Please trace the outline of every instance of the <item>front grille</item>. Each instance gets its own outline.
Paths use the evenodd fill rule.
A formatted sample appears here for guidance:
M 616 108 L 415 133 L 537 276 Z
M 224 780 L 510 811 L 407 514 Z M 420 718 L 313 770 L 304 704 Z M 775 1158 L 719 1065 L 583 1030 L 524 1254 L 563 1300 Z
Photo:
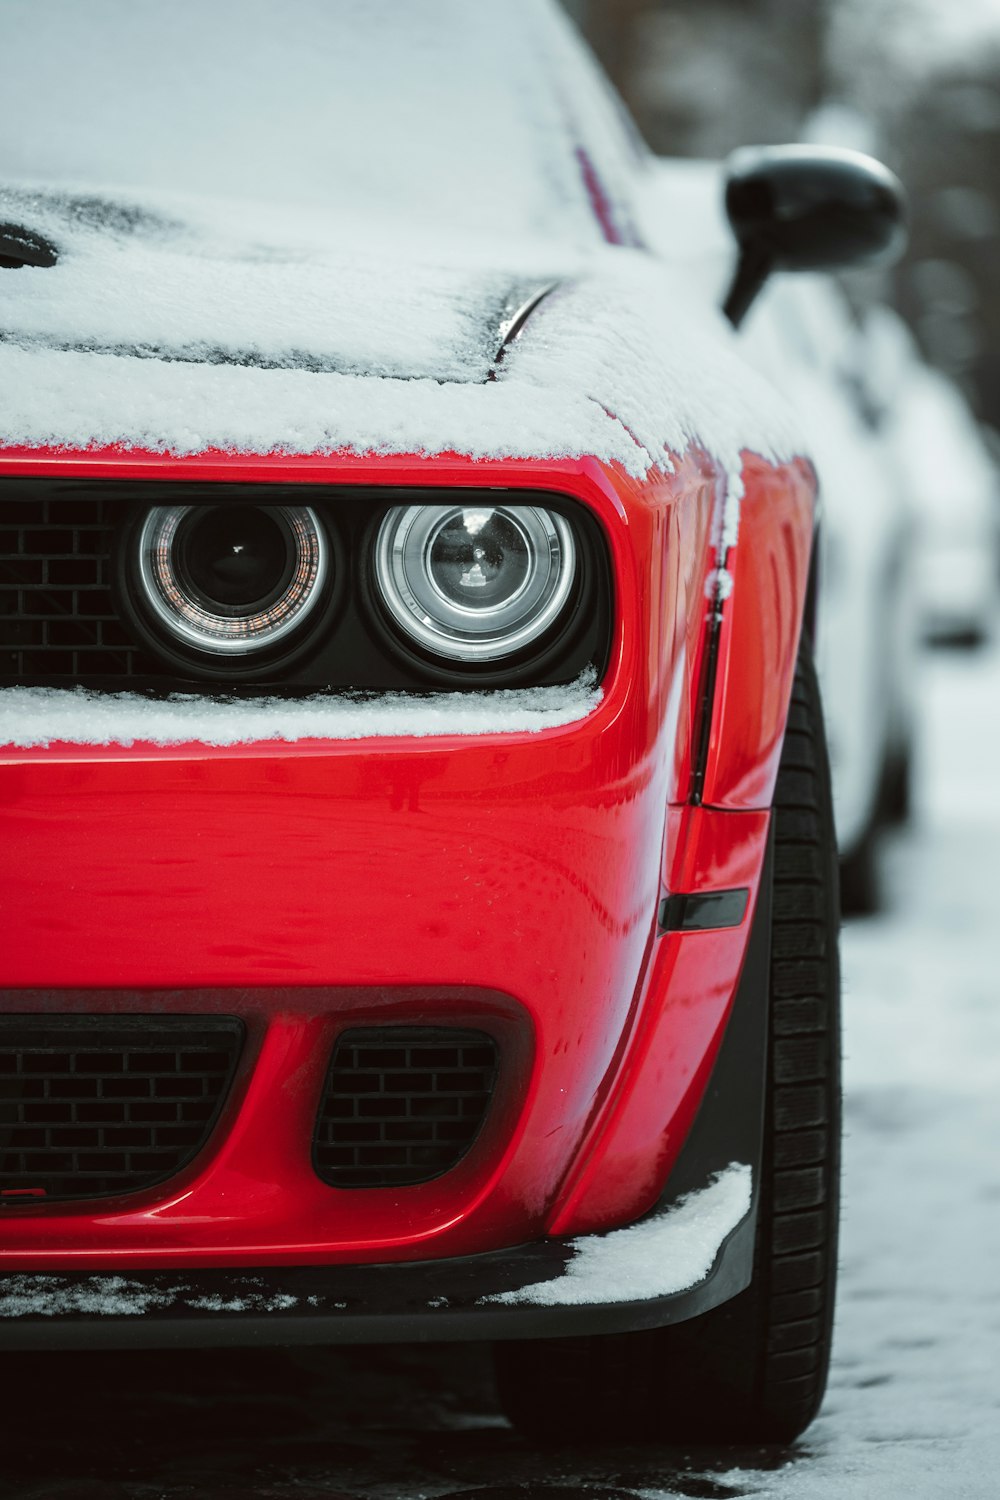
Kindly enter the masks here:
M 343 1032 L 336 1045 L 325 1085 L 314 1138 L 314 1166 L 324 1182 L 337 1187 L 396 1187 L 429 1181 L 450 1170 L 466 1155 L 483 1125 L 495 1087 L 498 1067 L 496 1042 L 484 1032 L 446 1028 L 392 1026 Z
M 88 1199 L 136 1191 L 174 1176 L 203 1147 L 217 1119 L 230 1086 L 243 1039 L 243 1024 L 235 1018 L 194 1017 L 14 1017 L 0 1017 L 0 1202 L 6 1206 L 55 1199 Z
M 116 614 L 111 592 L 111 558 L 113 527 L 120 508 L 103 496 L 68 500 L 47 495 L 32 500 L 4 499 L 0 513 L 0 675 L 18 680 L 67 677 L 82 680 L 92 676 L 119 678 L 158 672 L 157 664 L 133 644 Z

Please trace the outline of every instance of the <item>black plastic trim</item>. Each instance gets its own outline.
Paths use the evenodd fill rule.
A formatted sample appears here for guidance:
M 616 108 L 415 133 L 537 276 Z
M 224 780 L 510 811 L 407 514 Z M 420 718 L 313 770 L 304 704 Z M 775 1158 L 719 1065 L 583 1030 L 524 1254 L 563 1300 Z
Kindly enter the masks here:
M 716 709 L 716 690 L 723 610 L 723 600 L 714 596 L 707 624 L 708 636 L 707 650 L 695 743 L 690 802 L 697 807 L 702 803 L 713 720 Z
M 487 379 L 491 381 L 495 380 L 499 369 L 510 347 L 516 342 L 530 318 L 539 307 L 554 291 L 558 290 L 560 283 L 553 281 L 536 287 L 531 294 L 524 299 L 513 315 L 502 327 L 501 338 Z
M 118 570 L 106 607 L 129 638 L 105 653 L 108 666 L 92 665 L 90 645 L 78 647 L 89 658 L 86 672 L 22 665 L 22 658 L 44 656 L 51 647 L 22 644 L 16 632 L 20 616 L 8 615 L 8 632 L 0 631 L 0 685 L 84 686 L 103 691 L 218 691 L 233 695 L 298 695 L 325 690 L 356 693 L 462 691 L 567 684 L 588 670 L 601 680 L 611 655 L 615 600 L 609 545 L 600 520 L 582 500 L 556 491 L 438 485 L 422 487 L 309 484 L 47 479 L 31 477 L 0 481 L 0 507 L 5 510 L 4 527 L 44 528 L 28 511 L 45 500 L 59 520 L 45 523 L 51 530 L 73 532 L 72 511 L 78 501 L 100 506 L 102 519 L 85 528 L 101 534 L 100 566 Z M 459 495 L 464 502 L 539 506 L 567 518 L 577 543 L 578 575 L 575 597 L 546 635 L 509 660 L 452 665 L 411 648 L 386 622 L 370 577 L 372 540 L 382 515 L 394 506 L 454 503 Z M 319 515 L 333 550 L 335 579 L 329 600 L 303 628 L 270 658 L 240 665 L 181 649 L 152 636 L 143 612 L 133 599 L 123 560 L 131 527 L 150 505 L 307 505 Z M 0 557 L 0 582 L 5 590 L 44 590 L 47 585 L 19 583 Z M 63 604 L 52 606 L 61 621 Z
M 559 1276 L 573 1254 L 568 1241 L 551 1241 L 483 1255 L 436 1261 L 363 1266 L 272 1268 L 237 1271 L 147 1272 L 116 1276 L 8 1274 L 0 1279 L 0 1350 L 317 1345 L 484 1340 L 630 1331 L 653 1328 L 699 1315 L 744 1289 L 741 1266 L 752 1249 L 754 1225 L 748 1217 L 726 1239 L 707 1278 L 687 1292 L 641 1302 L 559 1307 L 490 1303 L 487 1297 Z M 6 1296 L 22 1302 L 33 1295 L 122 1302 L 121 1313 L 66 1312 L 1 1316 Z M 133 1297 L 136 1312 L 123 1310 Z
M 57 263 L 58 251 L 51 241 L 36 232 L 15 224 L 1 223 L 0 228 L 0 267 L 7 269 L 18 269 L 27 266 L 38 268 L 50 268 Z
M 658 916 L 658 925 L 662 931 L 707 931 L 739 926 L 745 915 L 749 898 L 749 890 L 744 887 L 725 891 L 686 893 L 674 893 L 661 900 Z
M 816 647 L 818 611 L 821 585 L 821 571 L 823 552 L 821 525 L 814 525 L 805 602 L 803 613 L 802 630 L 811 647 Z

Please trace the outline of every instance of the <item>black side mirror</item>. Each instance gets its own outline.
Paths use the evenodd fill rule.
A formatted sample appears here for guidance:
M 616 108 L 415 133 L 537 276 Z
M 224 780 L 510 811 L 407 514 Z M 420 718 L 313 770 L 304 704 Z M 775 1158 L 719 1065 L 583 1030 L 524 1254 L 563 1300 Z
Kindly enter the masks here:
M 743 149 L 730 156 L 726 176 L 725 207 L 739 246 L 739 262 L 723 308 L 727 317 L 737 327 L 772 270 L 825 270 L 896 260 L 905 246 L 904 192 L 897 178 L 877 161 L 860 153 L 843 149 L 793 145 Z

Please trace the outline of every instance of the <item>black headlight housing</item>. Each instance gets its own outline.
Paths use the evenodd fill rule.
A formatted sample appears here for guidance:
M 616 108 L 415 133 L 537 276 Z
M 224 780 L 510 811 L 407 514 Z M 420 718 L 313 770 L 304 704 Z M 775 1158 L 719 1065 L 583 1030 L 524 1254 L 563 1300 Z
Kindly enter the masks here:
M 610 654 L 613 607 L 610 561 L 603 530 L 588 508 L 569 497 L 538 491 L 295 485 L 139 483 L 26 479 L 6 483 L 8 514 L 17 517 L 0 557 L 0 588 L 16 587 L 14 618 L 0 623 L 0 682 L 162 691 L 193 690 L 296 695 L 318 690 L 415 692 L 550 685 L 572 681 L 587 669 L 603 676 Z

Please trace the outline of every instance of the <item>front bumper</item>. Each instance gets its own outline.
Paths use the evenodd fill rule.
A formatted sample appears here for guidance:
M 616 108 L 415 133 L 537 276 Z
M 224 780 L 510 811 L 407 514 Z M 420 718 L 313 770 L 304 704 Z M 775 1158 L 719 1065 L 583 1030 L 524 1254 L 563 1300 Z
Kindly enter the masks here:
M 10 1276 L 0 1280 L 0 1350 L 318 1345 L 488 1340 L 624 1332 L 658 1327 L 692 1318 L 737 1294 L 748 1284 L 754 1229 L 752 1218 L 744 1218 L 725 1240 L 706 1275 L 688 1289 L 648 1299 L 584 1304 L 531 1305 L 493 1300 L 533 1284 L 558 1279 L 574 1254 L 570 1241 L 553 1240 L 475 1256 L 435 1261 L 347 1267 L 266 1268 L 243 1272 L 207 1271 L 185 1274 L 150 1272 L 127 1276 Z
M 719 683 L 727 683 L 711 780 L 718 806 L 687 806 L 713 506 L 712 470 L 692 457 L 671 476 L 640 485 L 591 463 L 455 465 L 449 483 L 565 490 L 591 506 L 608 535 L 618 602 L 614 646 L 600 704 L 576 723 L 527 732 L 235 744 L 75 743 L 7 750 L 0 758 L 5 853 L 0 895 L 7 931 L 0 1010 L 20 1014 L 214 1012 L 244 1020 L 250 1050 L 227 1113 L 197 1161 L 162 1189 L 107 1201 L 5 1210 L 0 1266 L 17 1273 L 138 1273 L 202 1269 L 380 1264 L 473 1256 L 507 1246 L 605 1230 L 636 1219 L 657 1202 L 693 1121 L 731 1006 L 751 922 L 715 932 L 660 932 L 656 915 L 667 892 L 749 890 L 752 911 L 768 825 L 769 775 L 785 713 L 784 677 L 776 673 L 766 716 L 736 657 L 721 651 Z M 342 1192 L 319 1181 L 307 1155 L 331 1041 L 346 1025 L 474 1023 L 508 1027 L 522 1063 L 504 1126 L 453 1173 L 401 1192 Z M 783 595 L 774 631 L 792 660 L 799 613 Z M 754 580 L 732 641 L 755 643 Z M 429 484 L 437 471 L 414 464 L 400 468 L 400 483 Z M 222 464 L 185 470 L 195 479 L 241 476 Z M 317 463 L 301 481 L 337 479 L 336 465 Z M 285 470 L 254 464 L 245 477 L 282 478 Z M 720 744 L 734 741 L 741 753 L 719 770 Z M 767 598 L 776 597 L 766 547 Z
M 638 1331 L 689 1320 L 734 1297 L 749 1284 L 753 1268 L 765 1108 L 770 949 L 770 869 L 765 869 L 748 949 L 732 1014 L 703 1100 L 663 1196 L 642 1224 L 601 1236 L 555 1238 L 476 1255 L 384 1264 L 128 1272 L 123 1275 L 9 1273 L 0 1279 L 0 1349 L 262 1346 L 505 1339 Z M 595 1244 L 612 1251 L 607 1295 L 580 1295 L 566 1270 Z M 657 1230 L 655 1275 L 664 1289 L 649 1296 L 648 1268 L 639 1276 L 647 1294 L 628 1295 L 635 1253 L 623 1252 L 629 1237 L 648 1227 Z M 685 1205 L 707 1206 L 707 1198 L 734 1177 L 740 1180 L 717 1209 L 707 1234 L 704 1210 L 693 1225 L 684 1215 Z

